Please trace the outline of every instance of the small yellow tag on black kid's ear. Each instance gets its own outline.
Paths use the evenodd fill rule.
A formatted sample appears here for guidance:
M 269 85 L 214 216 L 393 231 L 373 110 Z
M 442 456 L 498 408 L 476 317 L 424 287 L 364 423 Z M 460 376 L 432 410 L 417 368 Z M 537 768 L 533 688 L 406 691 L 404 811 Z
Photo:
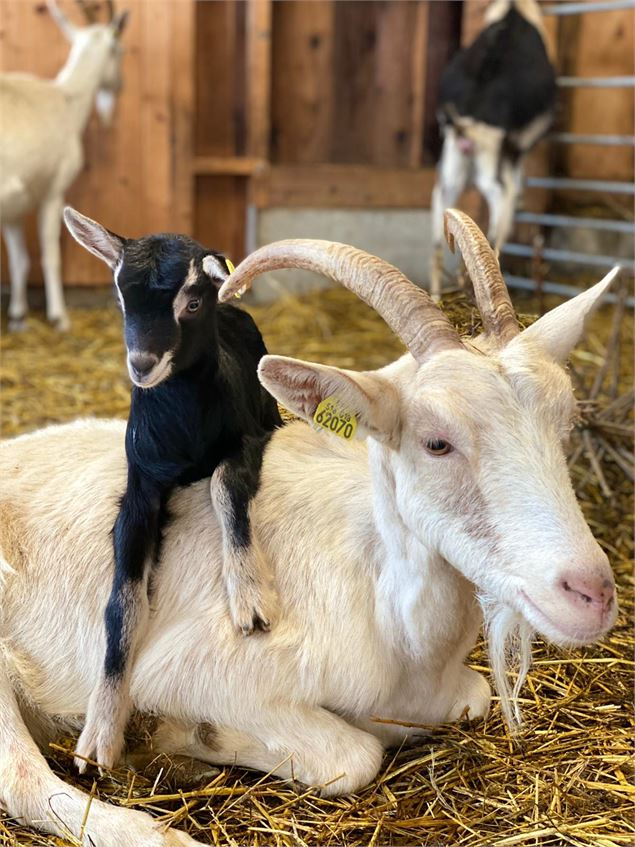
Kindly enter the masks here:
M 234 272 L 235 271 L 235 267 L 231 260 L 227 258 L 225 258 L 226 265 L 228 270 L 230 274 Z
M 339 404 L 337 399 L 334 395 L 326 398 L 319 403 L 314 414 L 313 419 L 314 426 L 318 430 L 324 429 L 346 440 L 350 440 L 354 437 L 357 427 L 357 420 L 355 415 L 351 412 L 343 410 Z

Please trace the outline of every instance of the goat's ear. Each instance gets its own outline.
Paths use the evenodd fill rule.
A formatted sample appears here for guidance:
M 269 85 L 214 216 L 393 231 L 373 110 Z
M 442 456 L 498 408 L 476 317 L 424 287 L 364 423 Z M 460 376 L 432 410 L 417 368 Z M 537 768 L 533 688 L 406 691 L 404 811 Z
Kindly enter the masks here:
M 121 12 L 117 13 L 111 22 L 112 29 L 116 38 L 120 38 L 127 24 L 129 17 L 129 10 L 124 10 Z
M 80 28 L 74 25 L 66 16 L 59 7 L 56 0 L 47 0 L 47 7 L 50 14 L 58 27 L 69 42 L 73 42 Z
M 266 355 L 261 359 L 258 372 L 261 383 L 279 402 L 289 410 L 311 423 L 321 401 L 331 398 L 341 413 L 352 415 L 356 418 L 358 437 L 370 436 L 393 447 L 398 447 L 400 434 L 399 399 L 396 389 L 388 380 L 374 372 L 356 372 L 279 356 Z
M 68 205 L 64 210 L 64 221 L 70 233 L 83 247 L 106 263 L 114 271 L 120 261 L 125 243 L 125 239 L 111 232 L 95 221 L 80 213 Z
M 603 295 L 619 273 L 620 267 L 615 267 L 596 285 L 550 311 L 521 333 L 510 345 L 521 344 L 526 340 L 534 342 L 556 361 L 564 363 L 582 336 L 587 318 L 599 304 Z
M 208 254 L 203 259 L 202 265 L 205 273 L 211 280 L 215 287 L 219 290 L 233 269 L 231 262 L 221 255 L 215 254 Z

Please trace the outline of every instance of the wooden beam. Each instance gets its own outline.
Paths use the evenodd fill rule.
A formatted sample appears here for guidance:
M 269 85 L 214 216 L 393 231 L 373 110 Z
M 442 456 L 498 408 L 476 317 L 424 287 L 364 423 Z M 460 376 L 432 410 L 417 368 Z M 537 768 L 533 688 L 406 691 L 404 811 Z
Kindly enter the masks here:
M 302 163 L 331 161 L 333 156 L 332 142 L 334 130 L 335 103 L 334 60 L 335 28 L 335 2 L 289 0 L 277 1 L 274 8 L 273 35 L 272 82 L 273 160 L 280 163 Z
M 174 230 L 192 234 L 194 226 L 194 189 L 191 163 L 193 155 L 194 87 L 195 64 L 194 57 L 195 37 L 194 32 L 195 0 L 180 0 L 179 4 L 172 4 L 171 38 L 172 122 L 173 127 L 172 162 L 173 200 L 171 206 L 172 221 L 171 225 Z
M 246 35 L 246 155 L 268 160 L 270 141 L 271 63 L 271 42 L 272 8 L 271 0 L 247 0 Z
M 409 166 L 414 167 L 420 167 L 422 158 L 426 83 L 428 32 L 429 1 L 419 0 L 416 10 L 411 68 L 412 112 L 412 126 L 409 155 Z
M 203 175 L 196 180 L 195 204 L 196 208 L 194 237 L 204 245 L 220 251 L 236 264 L 245 257 L 245 232 L 247 189 L 248 178 L 232 175 Z
M 259 208 L 285 207 L 332 208 L 428 208 L 435 177 L 435 169 L 381 168 L 372 166 L 323 164 L 319 165 L 304 165 L 274 166 L 260 173 L 253 174 L 251 200 Z
M 236 156 L 232 157 L 208 156 L 195 156 L 192 162 L 192 173 L 195 175 L 223 175 L 250 176 L 255 173 L 264 169 L 268 166 L 268 162 L 264 158 Z

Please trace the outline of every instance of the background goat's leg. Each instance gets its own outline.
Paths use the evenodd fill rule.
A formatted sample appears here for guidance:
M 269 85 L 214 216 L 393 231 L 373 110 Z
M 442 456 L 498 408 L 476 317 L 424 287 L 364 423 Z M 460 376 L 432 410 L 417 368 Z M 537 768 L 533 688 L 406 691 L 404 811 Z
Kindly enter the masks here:
M 106 649 L 104 665 L 98 682 L 90 695 L 85 725 L 78 742 L 76 764 L 80 771 L 86 770 L 86 762 L 80 757 L 93 758 L 102 766 L 113 767 L 120 755 L 123 747 L 125 727 L 131 711 L 130 680 L 136 647 L 147 626 L 149 607 L 147 589 L 150 561 L 156 556 L 159 540 L 162 493 L 155 485 L 131 470 L 128 477 L 128 484 L 114 528 L 115 571 L 111 594 L 105 611 Z
M 28 311 L 27 292 L 27 279 L 30 266 L 30 261 L 24 235 L 24 228 L 22 222 L 3 224 L 3 233 L 8 255 L 11 288 L 9 308 L 9 329 L 15 331 L 23 329 Z
M 38 218 L 39 233 L 42 256 L 42 263 L 46 294 L 47 319 L 61 330 L 67 330 L 70 326 L 64 299 L 61 274 L 61 261 L 60 236 L 63 202 L 63 197 L 59 194 L 47 199 L 40 208 Z
M 223 532 L 223 571 L 233 623 L 245 635 L 250 635 L 255 629 L 270 630 L 277 606 L 277 599 L 269 566 L 252 532 L 249 511 L 250 504 L 258 489 L 263 452 L 270 436 L 260 438 L 245 437 L 241 452 L 220 464 L 212 475 L 210 490 L 212 501 Z
M 508 238 L 512 228 L 516 201 L 518 194 L 519 180 L 514 166 L 504 157 L 499 165 L 498 156 L 495 157 L 488 152 L 478 157 L 476 173 L 476 183 L 479 190 L 485 197 L 488 205 L 489 217 L 488 239 L 496 250 L 500 250 Z
M 437 180 L 432 195 L 432 216 L 433 250 L 430 267 L 430 289 L 433 297 L 439 300 L 442 290 L 444 227 L 444 211 L 456 203 L 468 183 L 470 168 L 470 158 L 460 150 L 455 130 L 450 127 L 446 130 L 441 157 L 437 171 Z

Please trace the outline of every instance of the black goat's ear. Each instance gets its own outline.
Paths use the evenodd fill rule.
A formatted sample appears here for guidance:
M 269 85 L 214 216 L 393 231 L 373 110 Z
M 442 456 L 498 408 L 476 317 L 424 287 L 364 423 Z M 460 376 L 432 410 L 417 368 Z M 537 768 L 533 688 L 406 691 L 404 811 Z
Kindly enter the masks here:
M 202 267 L 205 273 L 211 280 L 218 290 L 225 281 L 233 268 L 232 263 L 224 257 L 220 255 L 208 254 L 203 259 Z
M 97 222 L 80 213 L 68 205 L 64 210 L 64 221 L 70 233 L 83 247 L 106 263 L 114 272 L 121 259 L 126 239 L 108 230 Z

